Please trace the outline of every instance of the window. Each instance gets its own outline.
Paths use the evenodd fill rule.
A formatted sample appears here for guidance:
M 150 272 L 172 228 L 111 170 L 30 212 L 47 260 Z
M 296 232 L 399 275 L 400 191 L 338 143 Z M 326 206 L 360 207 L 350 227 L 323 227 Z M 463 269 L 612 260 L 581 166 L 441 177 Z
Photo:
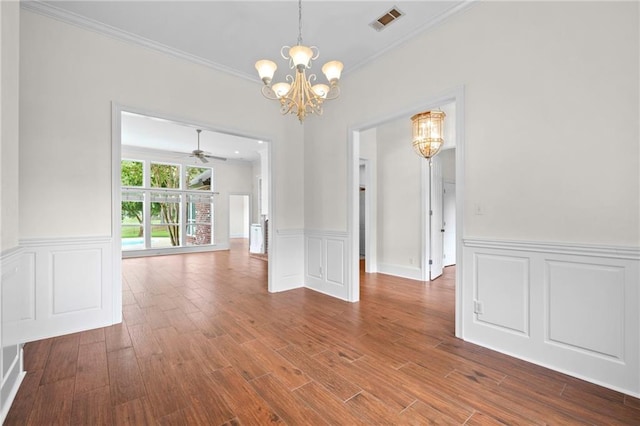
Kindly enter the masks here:
M 211 191 L 212 169 L 200 167 L 186 167 L 186 181 L 190 191 L 187 195 L 187 237 L 186 241 L 187 245 L 204 245 L 212 243 L 212 221 L 213 205 L 211 197 Z
M 155 162 L 150 162 L 134 159 L 126 159 L 121 161 L 122 203 L 122 250 L 169 249 L 177 247 L 209 245 L 213 243 L 213 211 L 212 168 L 185 166 Z
M 143 169 L 144 163 L 140 161 L 123 160 L 121 163 L 121 183 L 122 187 L 121 220 L 122 250 L 135 250 L 144 248 L 144 192 L 140 190 L 143 185 Z

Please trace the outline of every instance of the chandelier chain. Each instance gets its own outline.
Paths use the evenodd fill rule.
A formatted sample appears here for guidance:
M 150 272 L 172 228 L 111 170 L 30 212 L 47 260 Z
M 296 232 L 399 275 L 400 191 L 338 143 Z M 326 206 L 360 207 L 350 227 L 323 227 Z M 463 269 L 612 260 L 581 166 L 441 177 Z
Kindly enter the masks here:
M 298 45 L 302 45 L 302 15 L 301 4 L 302 0 L 299 0 L 298 3 L 299 14 L 298 18 L 299 22 L 299 30 L 297 43 Z

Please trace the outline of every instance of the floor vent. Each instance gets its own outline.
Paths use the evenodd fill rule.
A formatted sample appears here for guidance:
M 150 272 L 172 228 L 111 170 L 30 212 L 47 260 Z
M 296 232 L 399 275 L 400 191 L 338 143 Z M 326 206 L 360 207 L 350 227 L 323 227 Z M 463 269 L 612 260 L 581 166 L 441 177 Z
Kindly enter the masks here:
M 372 22 L 369 25 L 377 31 L 380 31 L 405 14 L 399 10 L 395 5 L 394 7 Z

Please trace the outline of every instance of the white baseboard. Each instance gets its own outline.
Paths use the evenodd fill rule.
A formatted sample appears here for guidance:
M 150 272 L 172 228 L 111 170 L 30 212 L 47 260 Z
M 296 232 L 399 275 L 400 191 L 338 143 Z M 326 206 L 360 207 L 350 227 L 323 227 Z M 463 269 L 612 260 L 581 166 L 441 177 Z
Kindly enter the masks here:
M 19 345 L 17 355 L 12 362 L 6 373 L 3 377 L 2 384 L 0 391 L 0 405 L 1 409 L 0 414 L 0 424 L 3 424 L 9 411 L 21 384 L 26 374 L 23 367 L 23 354 L 22 345 Z
M 380 273 L 395 276 L 409 279 L 422 281 L 422 272 L 420 268 L 416 267 L 409 267 L 400 265 L 396 265 L 384 263 L 379 262 L 377 266 L 378 268 L 378 273 Z

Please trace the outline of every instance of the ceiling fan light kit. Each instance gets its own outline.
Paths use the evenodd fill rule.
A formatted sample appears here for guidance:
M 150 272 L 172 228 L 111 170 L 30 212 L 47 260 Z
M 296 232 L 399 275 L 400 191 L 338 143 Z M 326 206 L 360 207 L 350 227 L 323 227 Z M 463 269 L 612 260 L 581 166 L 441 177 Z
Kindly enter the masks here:
M 293 46 L 282 46 L 280 55 L 289 62 L 290 69 L 295 70 L 295 77 L 289 74 L 285 77 L 286 82 L 279 82 L 271 85 L 277 66 L 274 61 L 266 60 L 260 60 L 256 62 L 255 67 L 263 83 L 262 92 L 265 97 L 272 100 L 279 100 L 282 114 L 292 113 L 296 115 L 302 124 L 307 114 L 313 113 L 318 115 L 322 114 L 323 101 L 337 98 L 340 94 L 339 79 L 344 65 L 339 61 L 329 61 L 321 68 L 330 84 L 316 83 L 317 78 L 315 74 L 306 75 L 306 70 L 310 69 L 313 61 L 319 57 L 319 49 L 314 46 L 309 47 L 302 45 L 302 25 L 301 0 L 298 1 L 299 29 L 297 45 Z

